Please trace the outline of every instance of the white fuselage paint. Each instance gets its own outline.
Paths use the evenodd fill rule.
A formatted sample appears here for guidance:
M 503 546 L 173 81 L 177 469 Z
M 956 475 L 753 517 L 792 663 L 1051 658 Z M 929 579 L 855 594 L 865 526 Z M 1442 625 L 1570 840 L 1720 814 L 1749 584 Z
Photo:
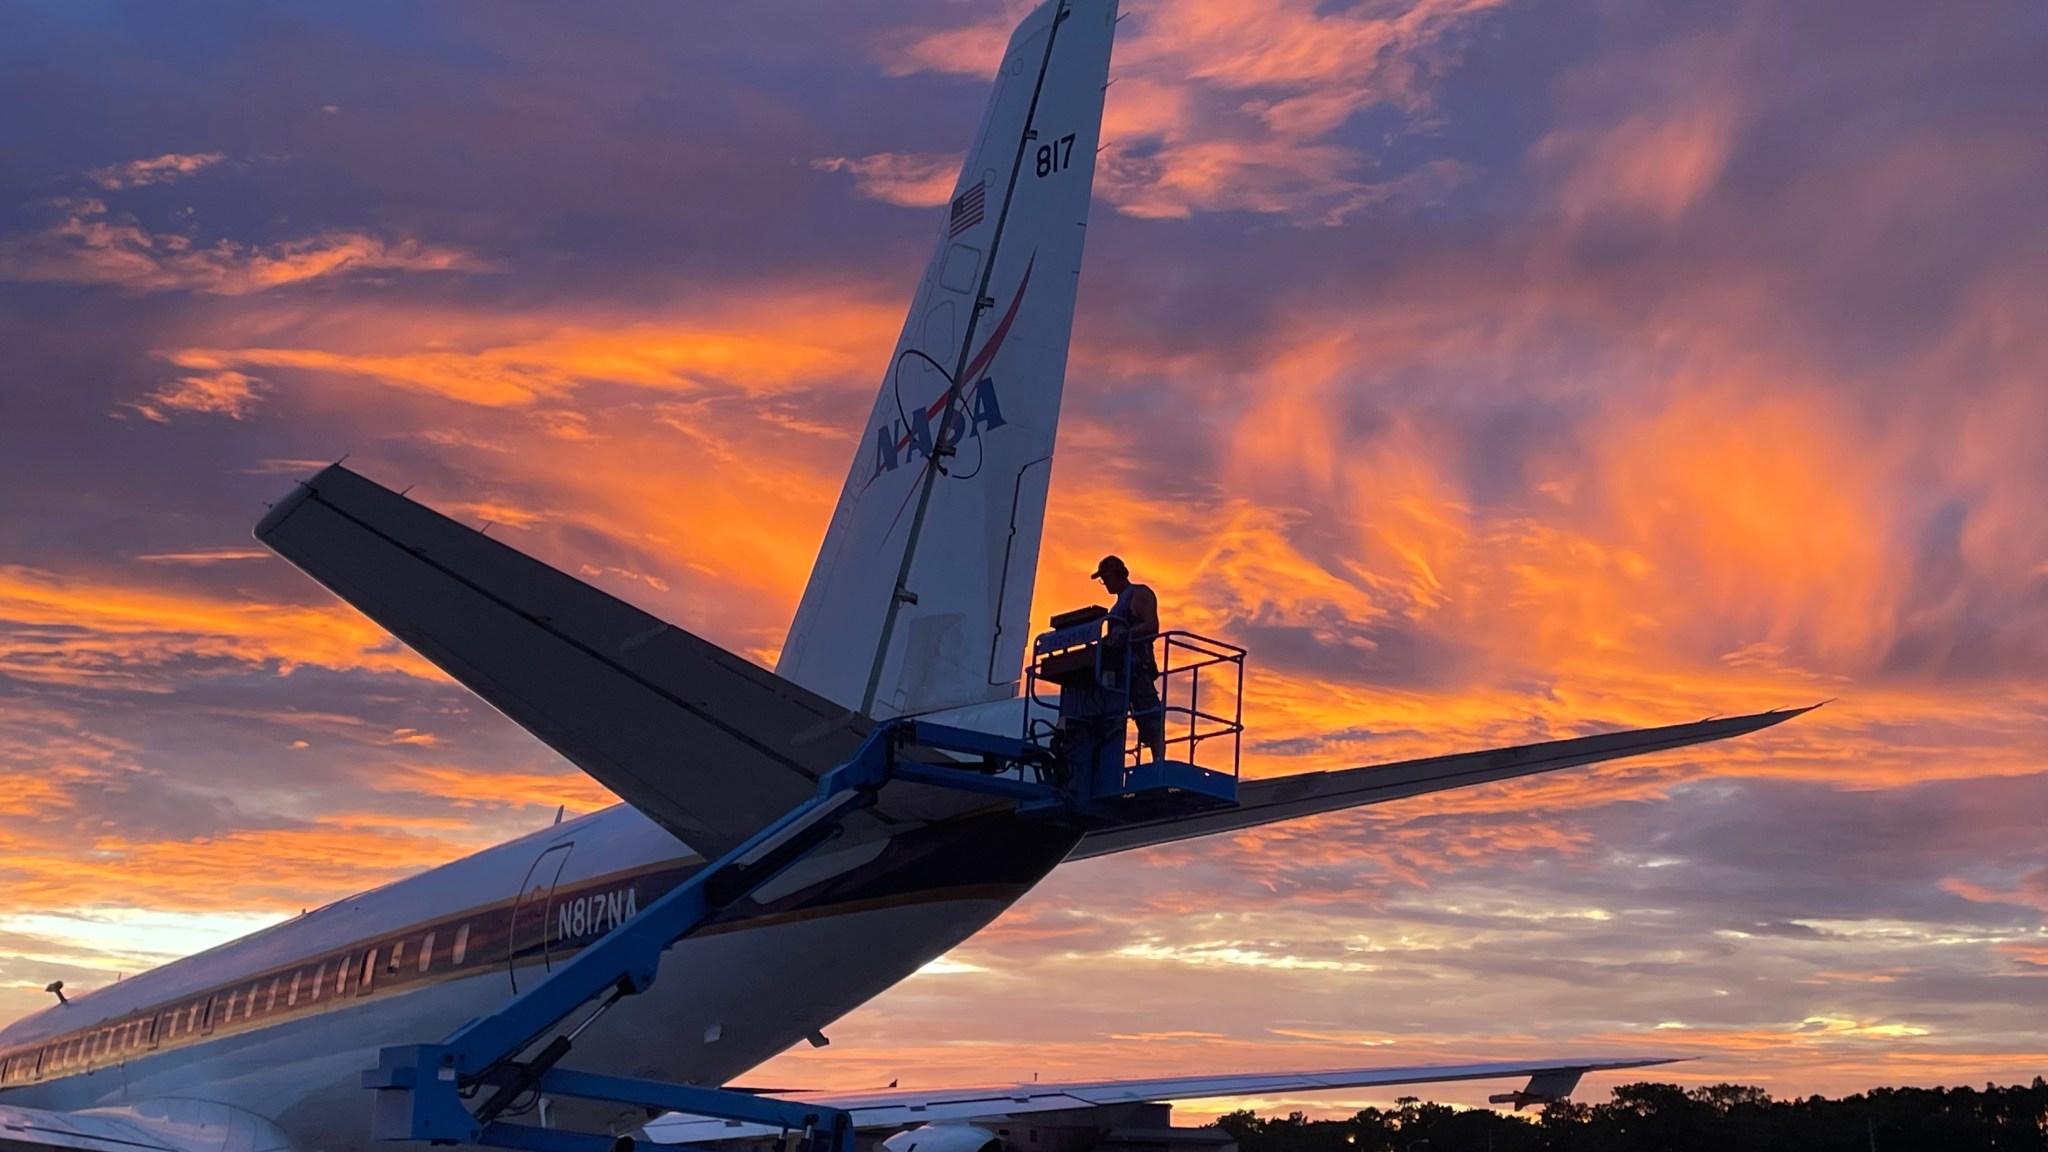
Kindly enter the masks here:
M 654 988 L 608 1013 L 577 1040 L 572 1065 L 587 1070 L 698 1083 L 721 1084 L 800 1040 L 892 985 L 991 922 L 1021 891 L 943 892 L 734 925 L 685 939 L 666 953 Z M 359 1082 L 383 1045 L 434 1041 L 504 1003 L 512 991 L 505 954 L 466 956 L 462 973 L 390 996 L 326 997 L 325 1008 L 84 1069 L 0 1091 L 6 1103 L 57 1110 L 117 1107 L 145 1100 L 200 1099 L 224 1103 L 274 1120 L 302 1151 L 369 1149 L 370 1095 Z M 56 1005 L 0 1031 L 0 1049 L 11 1049 L 271 971 L 341 948 L 509 902 L 541 854 L 571 844 L 557 888 L 620 873 L 695 866 L 701 860 L 637 811 L 622 805 L 545 830 L 312 912 L 258 933 Z M 557 930 L 580 936 L 614 927 L 644 902 L 623 883 L 549 911 Z M 822 853 L 805 865 L 812 883 L 861 866 L 877 855 L 871 843 Z M 627 1128 L 645 1119 L 620 1116 Z

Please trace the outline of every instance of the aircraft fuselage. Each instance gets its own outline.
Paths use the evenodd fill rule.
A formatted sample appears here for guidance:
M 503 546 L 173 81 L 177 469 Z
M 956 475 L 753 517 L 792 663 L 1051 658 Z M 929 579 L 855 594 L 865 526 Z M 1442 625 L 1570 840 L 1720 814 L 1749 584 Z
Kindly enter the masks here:
M 217 1101 L 275 1121 L 296 1149 L 366 1148 L 370 1099 L 359 1080 L 384 1045 L 437 1041 L 468 1020 L 484 1015 L 703 866 L 703 859 L 629 806 L 620 805 L 495 847 L 52 1007 L 0 1032 L 8 1103 L 70 1112 L 172 1098 Z M 668 952 L 653 990 L 616 1007 L 578 1038 L 570 1065 L 595 1071 L 696 1083 L 721 1084 L 816 1032 L 976 933 L 1050 871 L 1079 838 L 1072 830 L 994 812 L 822 852 Z M 619 1116 L 628 1128 L 645 1118 Z

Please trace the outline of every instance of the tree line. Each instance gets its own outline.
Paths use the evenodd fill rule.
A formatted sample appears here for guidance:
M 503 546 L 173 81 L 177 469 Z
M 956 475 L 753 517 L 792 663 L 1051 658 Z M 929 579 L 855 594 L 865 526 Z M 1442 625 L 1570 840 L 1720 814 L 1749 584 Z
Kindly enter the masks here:
M 1347 1119 L 1310 1120 L 1300 1113 L 1267 1120 L 1247 1110 L 1225 1114 L 1217 1122 L 1246 1152 L 1582 1152 L 2048 1152 L 2048 1082 L 2037 1076 L 2030 1085 L 1941 1088 L 1882 1088 L 1836 1100 L 1816 1096 L 1778 1100 L 1759 1088 L 1734 1084 L 1685 1089 L 1672 1084 L 1638 1083 L 1615 1088 L 1609 1101 L 1589 1105 L 1566 1101 L 1548 1106 L 1537 1116 L 1453 1108 L 1403 1096 L 1393 1109 L 1368 1108 Z

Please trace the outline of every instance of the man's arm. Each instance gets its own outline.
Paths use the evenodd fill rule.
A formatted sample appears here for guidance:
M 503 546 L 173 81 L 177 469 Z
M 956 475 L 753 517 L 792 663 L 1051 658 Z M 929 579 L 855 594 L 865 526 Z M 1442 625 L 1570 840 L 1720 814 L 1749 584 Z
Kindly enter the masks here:
M 1156 594 L 1149 587 L 1139 586 L 1133 588 L 1127 608 L 1129 616 L 1129 630 L 1134 639 L 1144 640 L 1156 637 L 1160 631 L 1160 627 Z

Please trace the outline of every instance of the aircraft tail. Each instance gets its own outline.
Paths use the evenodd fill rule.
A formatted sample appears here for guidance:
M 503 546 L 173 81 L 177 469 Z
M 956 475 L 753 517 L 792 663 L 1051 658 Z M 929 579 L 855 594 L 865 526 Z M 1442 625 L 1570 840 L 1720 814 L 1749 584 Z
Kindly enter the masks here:
M 1049 0 L 1020 23 L 1007 48 L 980 131 L 968 153 L 808 584 L 777 667 L 777 673 L 842 705 L 878 717 L 921 713 L 1009 698 L 1020 679 L 1114 28 L 1117 0 Z

